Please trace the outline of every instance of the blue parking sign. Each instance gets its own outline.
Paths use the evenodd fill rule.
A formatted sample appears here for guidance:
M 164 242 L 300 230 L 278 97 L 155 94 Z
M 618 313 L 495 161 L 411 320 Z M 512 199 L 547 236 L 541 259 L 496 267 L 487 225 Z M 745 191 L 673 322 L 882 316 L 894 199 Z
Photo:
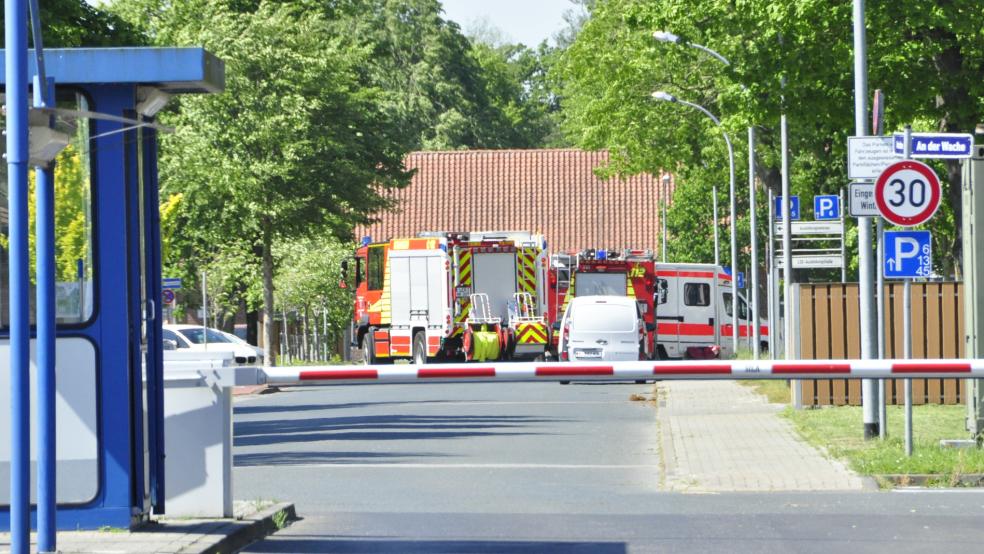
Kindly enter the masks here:
M 791 221 L 800 220 L 800 202 L 798 196 L 791 196 L 789 204 L 790 216 Z M 782 196 L 777 196 L 775 199 L 775 204 L 774 208 L 776 220 L 782 220 Z
M 923 278 L 932 276 L 932 260 L 931 237 L 930 231 L 885 231 L 884 236 L 884 277 L 889 278 Z
M 814 219 L 819 221 L 826 220 L 840 220 L 840 215 L 839 196 L 835 195 L 819 195 L 814 197 Z
M 738 289 L 744 289 L 745 287 L 745 276 L 744 272 L 739 271 L 738 274 L 736 285 Z

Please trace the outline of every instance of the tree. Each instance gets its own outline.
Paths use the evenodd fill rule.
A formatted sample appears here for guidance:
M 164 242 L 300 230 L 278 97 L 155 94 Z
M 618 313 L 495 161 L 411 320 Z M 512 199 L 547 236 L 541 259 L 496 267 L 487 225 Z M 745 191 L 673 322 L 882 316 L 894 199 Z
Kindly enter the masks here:
M 146 38 L 131 25 L 115 14 L 82 0 L 46 0 L 39 3 L 44 48 L 115 46 L 137 46 L 146 44 Z M 5 14 L 0 12 L 0 27 L 3 26 Z
M 185 196 L 179 207 L 186 247 L 198 250 L 200 259 L 227 259 L 230 251 L 246 259 L 258 253 L 262 272 L 264 313 L 271 315 L 274 307 L 274 245 L 297 237 L 331 235 L 346 239 L 355 224 L 368 222 L 372 213 L 389 205 L 378 191 L 407 184 L 409 176 L 402 166 L 403 151 L 393 136 L 394 124 L 379 107 L 383 92 L 361 81 L 359 70 L 367 64 L 365 51 L 343 47 L 332 35 L 327 20 L 318 12 L 279 2 L 260 2 L 254 13 L 228 9 L 220 2 L 201 2 L 194 22 L 171 13 L 180 28 L 158 28 L 154 35 L 183 44 L 199 42 L 226 62 L 226 90 L 224 94 L 181 98 L 178 111 L 165 119 L 178 129 L 174 135 L 163 137 L 160 167 L 164 197 L 178 192 Z M 265 344 L 271 344 L 272 318 L 266 317 Z
M 681 189 L 695 187 L 708 192 L 712 183 L 727 184 L 727 156 L 719 131 L 703 114 L 676 104 L 652 102 L 648 94 L 659 88 L 704 106 L 720 116 L 739 153 L 745 150 L 746 126 L 755 125 L 758 130 L 757 179 L 776 192 L 780 178 L 778 121 L 786 113 L 790 127 L 792 192 L 808 197 L 818 193 L 836 193 L 846 184 L 846 136 L 854 134 L 852 32 L 852 5 L 850 1 L 792 0 L 780 3 L 763 0 L 666 0 L 658 3 L 639 0 L 599 0 L 591 7 L 591 16 L 564 55 L 557 70 L 563 85 L 562 111 L 568 135 L 582 147 L 611 149 L 613 163 L 607 171 L 621 173 L 654 172 L 667 167 L 677 173 Z M 917 130 L 969 130 L 981 119 L 984 108 L 984 83 L 978 78 L 984 66 L 984 12 L 974 0 L 940 0 L 933 2 L 909 0 L 868 6 L 869 80 L 872 88 L 883 88 L 887 94 L 886 129 L 893 130 L 911 122 Z M 951 162 L 948 166 L 950 208 L 933 220 L 938 251 L 946 253 L 940 267 L 948 272 L 958 260 L 959 178 Z M 656 42 L 650 37 L 655 30 L 667 30 L 720 52 L 733 63 L 729 68 L 691 47 Z M 674 203 L 669 222 L 706 218 L 701 205 L 692 202 Z M 740 223 L 747 211 L 746 193 L 739 194 Z M 685 241 L 675 246 L 680 252 L 691 252 Z M 694 234 L 673 233 L 674 240 L 682 236 L 693 241 Z M 699 240 L 711 241 L 707 230 Z M 929 85 L 913 88 L 915 80 Z

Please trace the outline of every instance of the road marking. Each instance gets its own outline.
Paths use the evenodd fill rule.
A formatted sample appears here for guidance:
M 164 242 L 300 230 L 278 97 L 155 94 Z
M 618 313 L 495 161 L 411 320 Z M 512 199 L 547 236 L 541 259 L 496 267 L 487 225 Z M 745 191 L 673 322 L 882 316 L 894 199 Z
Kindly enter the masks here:
M 341 468 L 370 469 L 374 468 L 401 469 L 575 469 L 600 469 L 604 470 L 621 469 L 659 469 L 659 464 L 633 464 L 619 465 L 597 464 L 547 464 L 511 463 L 489 464 L 475 463 L 445 464 L 405 463 L 349 463 L 339 462 L 337 463 L 303 464 L 282 464 L 235 466 L 238 470 L 268 468 L 274 465 L 278 467 L 305 468 L 322 468 L 326 467 Z

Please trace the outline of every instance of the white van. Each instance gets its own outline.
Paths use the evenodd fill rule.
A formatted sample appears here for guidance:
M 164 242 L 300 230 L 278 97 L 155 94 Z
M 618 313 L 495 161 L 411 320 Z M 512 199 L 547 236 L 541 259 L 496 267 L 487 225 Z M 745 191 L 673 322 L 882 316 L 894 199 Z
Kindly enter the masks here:
M 635 298 L 619 295 L 609 296 L 581 296 L 573 298 L 568 305 L 560 325 L 560 336 L 558 350 L 561 360 L 574 361 L 624 361 L 639 360 L 643 352 L 646 329 Z
M 732 333 L 732 317 L 733 295 L 731 276 L 725 273 L 722 267 L 709 264 L 670 263 L 656 263 L 656 289 L 657 347 L 660 357 L 677 358 L 689 357 L 700 358 L 714 357 L 729 358 L 733 356 Z M 752 330 L 748 305 L 744 297 L 738 294 L 739 347 L 746 345 Z M 759 318 L 760 334 L 760 350 L 767 351 L 770 345 L 770 326 L 766 318 Z

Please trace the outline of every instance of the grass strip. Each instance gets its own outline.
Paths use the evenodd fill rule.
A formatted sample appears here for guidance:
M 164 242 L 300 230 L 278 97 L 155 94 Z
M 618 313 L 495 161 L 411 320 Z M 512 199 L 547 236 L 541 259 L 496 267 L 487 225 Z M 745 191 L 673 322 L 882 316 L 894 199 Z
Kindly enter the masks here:
M 962 475 L 984 473 L 984 450 L 975 448 L 944 448 L 939 445 L 940 439 L 957 439 L 969 437 L 965 427 L 966 407 L 959 405 L 922 405 L 913 407 L 913 456 L 907 457 L 904 452 L 904 410 L 902 406 L 889 406 L 887 410 L 888 424 L 888 437 L 884 440 L 863 440 L 862 409 L 856 406 L 841 406 L 799 410 L 788 408 L 781 414 L 791 421 L 798 433 L 811 444 L 825 449 L 830 455 L 845 460 L 851 468 L 861 474 L 873 476 L 894 474 L 909 475 L 930 474 L 938 477 L 931 483 L 942 486 L 954 486 Z

